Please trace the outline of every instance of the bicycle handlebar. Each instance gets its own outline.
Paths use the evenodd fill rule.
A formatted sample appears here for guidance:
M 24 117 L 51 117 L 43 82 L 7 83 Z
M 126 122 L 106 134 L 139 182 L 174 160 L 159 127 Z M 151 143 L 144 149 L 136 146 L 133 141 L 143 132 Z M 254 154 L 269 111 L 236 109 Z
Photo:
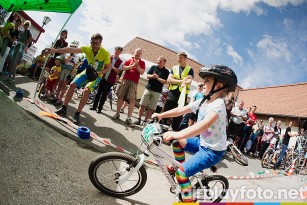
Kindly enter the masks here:
M 158 124 L 160 125 L 162 129 L 162 133 L 161 134 L 165 133 L 165 132 L 169 131 L 169 126 L 162 124 Z M 180 142 L 177 140 L 170 140 L 170 143 L 175 146 L 176 146 L 180 145 L 178 143 Z M 158 123 L 158 119 L 159 118 L 155 117 L 148 123 Z M 163 140 L 163 136 L 161 135 L 162 140 Z

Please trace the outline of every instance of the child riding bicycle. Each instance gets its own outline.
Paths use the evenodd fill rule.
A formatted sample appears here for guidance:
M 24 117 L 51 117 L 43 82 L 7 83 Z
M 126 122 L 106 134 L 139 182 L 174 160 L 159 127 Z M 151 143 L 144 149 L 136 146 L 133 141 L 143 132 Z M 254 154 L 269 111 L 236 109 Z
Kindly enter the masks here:
M 191 112 L 198 113 L 198 118 L 197 123 L 185 129 L 178 132 L 167 131 L 163 136 L 164 141 L 168 142 L 171 140 L 178 140 L 180 143 L 173 143 L 173 149 L 176 160 L 183 164 L 175 173 L 177 180 L 181 188 L 182 198 L 183 202 L 190 202 L 194 200 L 192 196 L 192 186 L 189 177 L 197 173 L 218 163 L 222 158 L 227 147 L 226 144 L 227 137 L 226 133 L 227 117 L 225 104 L 223 98 L 230 92 L 235 91 L 237 83 L 237 76 L 231 69 L 226 66 L 220 65 L 213 65 L 209 67 L 204 67 L 200 69 L 199 75 L 204 81 L 204 98 L 197 100 L 182 108 L 176 108 L 160 114 L 155 113 L 152 117 L 156 117 L 159 121 L 164 118 L 174 117 L 186 114 Z M 195 154 L 185 162 L 185 151 Z M 181 86 L 185 86 L 184 82 Z

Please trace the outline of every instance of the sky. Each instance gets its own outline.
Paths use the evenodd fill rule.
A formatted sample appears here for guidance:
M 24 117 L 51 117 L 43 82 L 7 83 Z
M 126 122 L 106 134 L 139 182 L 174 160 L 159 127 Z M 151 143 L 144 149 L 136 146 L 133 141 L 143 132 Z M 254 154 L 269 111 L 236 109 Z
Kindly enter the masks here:
M 307 82 L 307 0 L 180 0 L 132 0 L 128 1 L 120 0 L 83 0 L 82 4 L 70 19 L 65 27 L 68 31 L 68 43 L 77 40 L 82 45 L 88 45 L 92 34 L 100 32 L 103 36 L 103 45 L 112 55 L 114 46 L 124 46 L 137 36 L 161 45 L 177 52 L 185 51 L 189 57 L 204 65 L 217 64 L 223 64 L 233 69 L 238 77 L 238 84 L 245 89 Z M 50 16 L 51 22 L 44 26 L 45 32 L 36 44 L 38 48 L 37 54 L 45 47 L 53 42 L 69 15 L 56 13 L 32 12 L 26 11 L 28 15 L 39 23 L 43 21 L 43 16 Z

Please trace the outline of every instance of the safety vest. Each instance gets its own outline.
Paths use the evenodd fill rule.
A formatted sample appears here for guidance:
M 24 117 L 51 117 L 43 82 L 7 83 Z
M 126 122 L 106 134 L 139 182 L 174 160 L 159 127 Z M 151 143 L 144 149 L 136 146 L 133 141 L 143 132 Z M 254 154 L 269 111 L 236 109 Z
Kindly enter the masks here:
M 172 67 L 173 73 L 173 78 L 180 80 L 181 80 L 186 77 L 187 77 L 191 68 L 191 67 L 187 65 L 183 70 L 183 71 L 181 75 L 181 78 L 180 76 L 179 69 L 179 65 Z M 181 88 L 180 84 L 170 84 L 169 89 L 170 90 L 174 90 L 178 88 L 179 85 L 179 90 L 181 93 L 182 89 L 182 86 Z M 186 85 L 186 94 L 188 94 L 190 89 L 190 85 Z

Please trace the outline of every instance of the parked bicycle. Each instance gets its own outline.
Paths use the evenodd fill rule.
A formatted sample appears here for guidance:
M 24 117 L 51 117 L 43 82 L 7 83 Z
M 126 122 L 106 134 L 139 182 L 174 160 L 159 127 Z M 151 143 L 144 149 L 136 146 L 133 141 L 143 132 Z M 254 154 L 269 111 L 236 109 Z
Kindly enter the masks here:
M 90 94 L 86 103 L 87 104 L 89 105 L 93 103 L 98 90 L 98 86 L 96 86 Z M 74 95 L 74 99 L 78 100 L 82 98 L 84 87 L 86 85 L 84 85 L 79 89 L 75 89 Z
M 46 92 L 46 88 L 47 80 L 49 77 L 49 72 L 45 69 L 41 72 L 43 72 L 42 77 L 38 82 L 37 92 L 38 94 L 38 98 L 41 100 L 45 100 L 46 98 L 45 94 Z
M 112 106 L 113 102 L 117 102 L 118 98 L 115 92 L 116 88 L 116 85 L 113 85 L 110 89 L 108 95 L 109 100 L 110 104 L 110 107 L 112 111 Z
M 233 142 L 233 139 L 231 135 L 229 138 L 228 136 L 227 143 L 227 151 L 230 151 L 232 155 L 234 158 L 234 160 L 245 166 L 248 166 L 248 160 L 246 156 L 241 152 Z
M 227 151 L 230 151 L 233 156 L 235 161 L 238 162 L 243 165 L 246 166 L 248 165 L 248 160 L 247 158 L 240 150 L 236 145 L 235 143 L 235 139 L 238 138 L 239 126 L 236 126 L 232 133 L 228 133 L 227 140 Z M 239 121 L 242 119 L 240 118 L 235 118 L 234 116 L 233 120 L 237 125 L 241 123 L 243 121 Z M 234 120 L 235 119 L 237 120 Z M 229 127 L 228 128 L 229 130 Z
M 174 176 L 168 172 L 167 168 L 163 161 L 166 160 L 171 163 L 174 168 L 177 169 L 182 165 L 163 150 L 161 146 L 163 139 L 162 134 L 168 131 L 168 127 L 157 122 L 157 119 L 145 126 L 141 134 L 143 143 L 146 147 L 145 151 L 138 150 L 139 154 L 132 156 L 125 153 L 113 152 L 106 153 L 99 156 L 91 162 L 88 172 L 90 180 L 97 189 L 106 194 L 115 197 L 126 197 L 137 193 L 143 188 L 147 180 L 147 174 L 144 163 L 146 157 L 152 154 L 158 166 L 167 179 L 170 185 L 170 192 L 177 195 L 177 199 L 181 199 L 180 187 Z M 224 176 L 218 175 L 207 175 L 203 172 L 199 172 L 190 178 L 192 184 L 194 188 L 193 194 L 197 201 L 204 201 L 217 202 L 221 201 L 226 194 L 229 186 L 228 180 Z
M 294 164 L 294 171 L 297 175 L 300 171 L 304 170 L 303 162 L 304 160 L 304 150 L 306 150 L 306 147 L 305 138 L 298 137 L 297 140 L 297 145 L 294 147 L 287 149 L 286 155 L 285 156 L 283 160 L 285 164 L 285 171 L 289 171 L 291 169 L 293 162 Z

